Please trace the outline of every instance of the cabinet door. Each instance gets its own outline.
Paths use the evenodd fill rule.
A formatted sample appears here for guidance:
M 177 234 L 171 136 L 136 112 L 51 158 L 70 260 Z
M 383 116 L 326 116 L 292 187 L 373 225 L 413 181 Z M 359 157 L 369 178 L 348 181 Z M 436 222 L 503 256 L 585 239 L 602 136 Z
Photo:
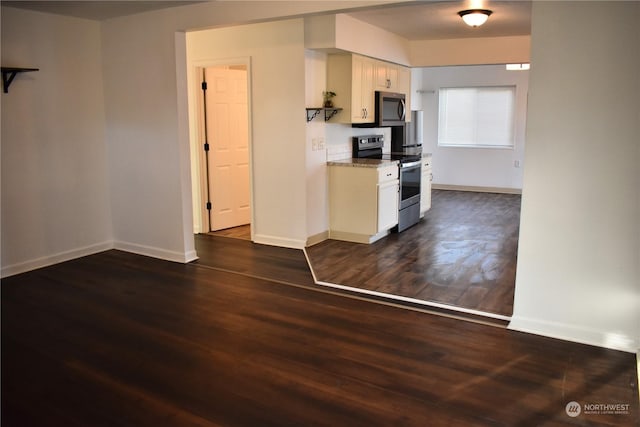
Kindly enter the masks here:
M 359 123 L 365 118 L 365 112 L 362 103 L 362 93 L 361 80 L 364 73 L 364 62 L 362 58 L 353 55 L 352 62 L 352 76 L 351 81 L 352 85 L 351 90 L 351 98 L 352 102 L 351 106 L 352 122 Z
M 400 91 L 399 80 L 399 69 L 397 65 L 393 64 L 387 64 L 387 75 L 388 85 L 389 91 L 395 92 L 406 93 Z
M 368 58 L 353 55 L 353 88 L 352 97 L 354 103 L 352 106 L 352 119 L 353 123 L 373 123 L 375 118 L 375 103 L 373 83 L 374 65 L 374 61 Z
M 386 182 L 378 185 L 378 232 L 389 229 L 398 223 L 399 196 L 398 191 L 398 180 Z
M 399 69 L 397 65 L 383 61 L 375 61 L 374 74 L 374 84 L 375 90 L 384 91 L 397 92 L 399 88 Z
M 374 82 L 375 90 L 382 91 L 389 91 L 390 87 L 390 83 L 388 78 L 387 63 L 380 61 L 375 61 L 374 74 Z
M 431 208 L 431 202 L 432 180 L 432 176 L 431 169 L 423 170 L 421 178 L 422 182 L 421 187 L 420 212 L 423 213 L 427 211 Z

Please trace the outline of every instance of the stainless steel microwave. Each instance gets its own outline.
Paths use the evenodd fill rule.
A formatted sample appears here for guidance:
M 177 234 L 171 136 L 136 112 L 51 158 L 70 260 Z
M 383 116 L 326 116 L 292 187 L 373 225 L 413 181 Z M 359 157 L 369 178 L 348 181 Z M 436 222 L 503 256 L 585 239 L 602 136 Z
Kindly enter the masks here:
M 405 94 L 400 93 L 384 92 L 376 91 L 375 96 L 375 109 L 376 125 L 381 127 L 388 126 L 400 126 L 405 124 L 406 112 L 406 105 Z

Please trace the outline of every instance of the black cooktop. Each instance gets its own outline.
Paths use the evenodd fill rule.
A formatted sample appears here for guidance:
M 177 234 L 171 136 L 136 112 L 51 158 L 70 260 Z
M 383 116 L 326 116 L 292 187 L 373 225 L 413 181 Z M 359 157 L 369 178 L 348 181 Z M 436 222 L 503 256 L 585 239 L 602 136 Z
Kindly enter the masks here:
M 371 158 L 389 160 L 397 160 L 403 163 L 418 161 L 421 159 L 422 153 L 422 147 L 420 146 L 402 147 L 402 150 L 397 151 L 393 151 L 390 153 L 383 153 L 383 149 L 384 139 L 383 135 L 370 135 L 366 136 L 353 137 L 353 158 Z
M 390 160 L 398 160 L 403 163 L 411 162 L 420 160 L 422 156 L 421 153 L 422 152 L 418 153 L 413 150 L 408 151 L 398 152 L 392 152 L 388 154 L 382 154 L 380 158 Z

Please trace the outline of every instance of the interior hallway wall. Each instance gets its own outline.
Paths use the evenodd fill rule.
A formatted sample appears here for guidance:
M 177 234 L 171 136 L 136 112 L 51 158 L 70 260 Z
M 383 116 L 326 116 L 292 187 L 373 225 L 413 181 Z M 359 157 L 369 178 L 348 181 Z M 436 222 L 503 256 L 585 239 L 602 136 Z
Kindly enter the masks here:
M 640 2 L 533 2 L 533 15 L 529 107 L 525 153 L 524 185 L 514 311 L 511 328 L 635 352 L 640 346 L 640 153 L 640 51 L 637 44 L 640 39 Z
M 328 190 L 327 185 L 328 179 L 326 163 L 327 159 L 327 139 L 324 114 L 320 113 L 317 117 L 306 124 L 306 142 L 305 146 L 306 176 L 307 245 L 314 244 L 327 238 L 329 226 L 328 221 Z M 322 94 L 326 89 L 326 76 L 327 54 L 321 51 L 305 50 L 305 106 L 312 108 L 322 106 L 324 101 Z
M 116 247 L 161 258 L 183 262 L 195 258 L 191 190 L 187 75 L 185 31 L 209 28 L 223 29 L 243 24 L 340 8 L 360 7 L 377 2 L 272 2 L 256 1 L 252 2 L 207 2 L 112 19 L 102 22 L 105 104 L 111 185 L 113 230 Z M 288 158 L 287 167 L 304 168 L 305 121 L 293 122 L 290 118 L 304 115 L 304 87 L 297 84 L 304 81 L 304 51 L 301 45 L 298 62 L 288 69 L 273 61 L 265 65 L 269 70 L 252 83 L 259 93 L 254 93 L 253 109 L 262 113 L 255 116 L 253 141 L 262 153 L 254 152 L 255 157 L 270 150 L 265 159 L 281 158 L 273 163 L 266 161 L 254 166 L 254 208 L 258 216 L 254 224 L 261 242 L 296 247 L 303 245 L 306 237 L 304 215 L 300 216 L 300 207 L 305 205 L 304 183 L 286 183 L 285 187 L 274 186 L 277 182 L 291 181 L 294 170 L 281 168 L 284 157 Z M 303 30 L 300 37 L 273 39 L 274 47 L 304 42 Z M 250 43 L 250 38 L 239 35 L 238 43 Z M 275 103 L 281 105 L 293 99 L 285 108 L 270 108 Z M 259 54 L 267 55 L 271 47 L 265 45 Z M 274 95 L 272 87 L 279 87 L 277 96 L 269 98 L 265 94 Z M 283 149 L 293 143 L 298 144 L 295 151 Z M 287 86 L 287 80 L 295 71 L 298 75 Z M 227 51 L 230 57 L 243 56 L 238 52 Z M 263 135 L 258 129 L 272 129 Z M 268 190 L 261 193 L 258 185 Z M 283 132 L 275 132 L 276 125 Z
M 229 58 L 245 57 L 250 58 L 251 104 L 251 150 L 254 222 L 252 223 L 254 240 L 259 243 L 274 244 L 291 247 L 304 247 L 306 239 L 306 184 L 304 179 L 292 179 L 305 176 L 305 124 L 304 119 L 305 97 L 305 66 L 303 21 L 299 19 L 192 32 L 187 34 L 188 63 L 191 70 L 195 69 L 195 64 Z M 290 114 L 292 110 L 300 111 L 299 120 L 292 119 Z
M 105 137 L 104 99 L 102 89 L 102 66 L 99 22 L 4 7 L 2 11 L 2 65 L 37 68 L 41 71 L 19 74 L 14 80 L 7 93 L 2 93 L 2 174 L 1 178 L 2 252 L 2 277 L 110 248 L 112 244 Z

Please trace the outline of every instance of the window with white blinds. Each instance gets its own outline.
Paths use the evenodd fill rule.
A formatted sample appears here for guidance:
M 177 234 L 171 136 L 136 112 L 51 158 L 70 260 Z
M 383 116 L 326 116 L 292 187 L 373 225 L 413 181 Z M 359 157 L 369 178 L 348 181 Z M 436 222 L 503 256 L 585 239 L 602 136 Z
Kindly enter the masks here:
M 439 88 L 439 109 L 438 146 L 457 147 L 513 148 L 514 143 L 515 96 L 516 86 L 492 86 L 483 87 Z

